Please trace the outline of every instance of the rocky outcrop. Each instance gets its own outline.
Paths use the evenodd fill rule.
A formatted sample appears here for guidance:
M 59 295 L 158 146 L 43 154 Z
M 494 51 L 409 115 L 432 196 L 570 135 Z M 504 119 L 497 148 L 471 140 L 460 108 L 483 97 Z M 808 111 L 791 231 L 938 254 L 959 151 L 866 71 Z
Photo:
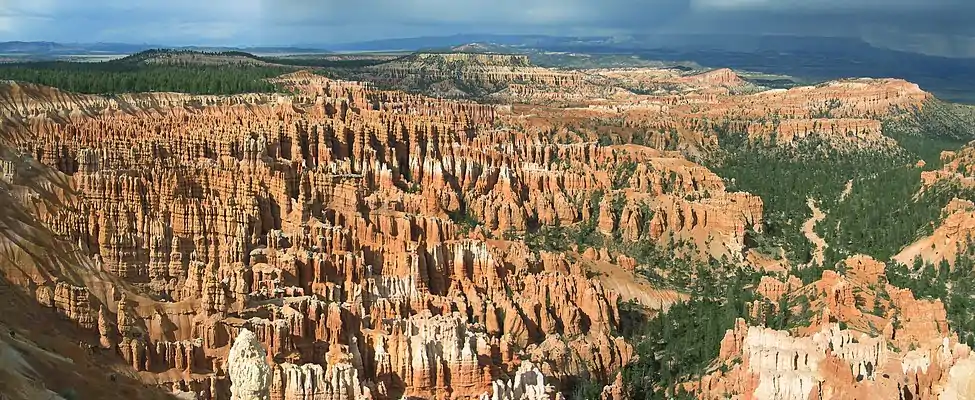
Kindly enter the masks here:
M 952 267 L 960 255 L 971 255 L 972 236 L 975 232 L 975 205 L 969 200 L 956 198 L 942 209 L 940 223 L 931 222 L 931 234 L 916 241 L 903 249 L 894 259 L 906 265 L 914 265 L 916 261 L 937 265 L 945 262 Z M 941 158 L 943 165 L 941 169 L 921 172 L 922 190 L 942 190 L 945 185 L 957 185 L 965 189 L 975 188 L 975 147 L 971 143 L 955 151 L 942 151 Z
M 274 367 L 270 385 L 271 398 L 287 400 L 311 400 L 316 399 L 339 400 L 361 400 L 372 399 L 369 389 L 362 386 L 359 379 L 358 372 L 352 364 L 345 362 L 329 366 L 327 370 L 316 364 L 307 364 L 299 366 L 285 363 Z
M 48 287 L 43 287 L 38 290 L 38 300 L 43 304 L 50 304 L 54 309 L 67 318 L 78 323 L 82 328 L 89 329 L 93 329 L 96 325 L 95 315 L 92 311 L 87 288 L 70 284 L 66 282 L 57 282 L 54 287 L 52 296 L 51 291 Z
M 732 70 L 727 68 L 723 68 L 696 74 L 681 77 L 680 80 L 685 83 L 702 86 L 728 86 L 732 87 L 745 85 L 747 83 Z
M 896 145 L 896 141 L 882 135 L 882 124 L 880 120 L 866 119 L 833 119 L 821 118 L 819 119 L 792 119 L 775 122 L 753 123 L 748 126 L 747 131 L 749 138 L 754 141 L 760 141 L 782 145 L 788 144 L 793 145 L 801 141 L 817 137 L 845 148 L 865 149 L 872 148 L 891 148 Z
M 359 79 L 374 82 L 408 91 L 420 90 L 431 96 L 458 97 L 476 97 L 489 96 L 498 100 L 529 99 L 547 102 L 582 101 L 588 98 L 626 95 L 623 90 L 606 84 L 596 77 L 577 71 L 562 71 L 534 66 L 526 55 L 459 53 L 418 53 L 401 59 L 365 68 Z
M 975 205 L 971 201 L 955 198 L 942 211 L 943 219 L 939 226 L 934 229 L 931 235 L 919 239 L 902 250 L 892 258 L 905 265 L 912 266 L 919 260 L 924 264 L 939 265 L 944 261 L 953 266 L 959 255 L 968 251 L 975 235 Z
M 601 400 L 628 400 L 629 398 L 626 386 L 623 380 L 623 375 L 619 373 L 612 384 L 603 387 L 600 397 Z
M 970 391 L 958 380 L 970 363 L 970 349 L 948 331 L 944 308 L 940 301 L 915 300 L 909 291 L 896 288 L 886 283 L 883 264 L 864 256 L 846 259 L 847 275 L 826 271 L 821 280 L 800 288 L 791 288 L 799 282 L 790 278 L 788 291 L 780 290 L 785 283 L 764 279 L 758 292 L 770 299 L 788 295 L 791 305 L 801 296 L 808 298 L 813 317 L 806 325 L 785 332 L 757 326 L 749 326 L 739 319 L 735 327 L 727 332 L 721 344 L 719 361 L 723 369 L 703 378 L 696 386 L 696 393 L 703 398 L 723 398 L 737 396 L 762 399 L 899 398 L 932 399 Z M 889 293 L 889 300 L 884 297 L 882 293 Z M 949 371 L 955 371 L 954 379 Z
M 960 361 L 952 367 L 948 372 L 948 380 L 942 393 L 939 398 L 943 400 L 956 400 L 967 399 L 975 397 L 975 382 L 971 378 L 975 373 L 975 361 L 968 359 Z
M 550 394 L 554 388 L 545 385 L 545 379 L 541 372 L 529 361 L 525 361 L 520 366 L 512 380 L 499 380 L 492 383 L 493 395 L 484 394 L 479 398 L 482 400 L 547 400 L 551 398 Z
M 243 328 L 238 334 L 229 353 L 226 366 L 228 378 L 231 382 L 231 400 L 265 400 L 270 399 L 270 383 L 271 371 L 266 362 L 266 353 L 258 340 L 255 334 Z

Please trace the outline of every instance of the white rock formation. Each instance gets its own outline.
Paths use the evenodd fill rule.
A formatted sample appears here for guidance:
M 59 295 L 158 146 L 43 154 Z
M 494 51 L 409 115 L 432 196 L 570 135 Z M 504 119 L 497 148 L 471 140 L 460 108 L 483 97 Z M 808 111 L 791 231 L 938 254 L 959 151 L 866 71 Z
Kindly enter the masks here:
M 231 382 L 231 400 L 269 400 L 270 376 L 270 368 L 266 361 L 266 352 L 254 333 L 246 329 L 241 329 L 232 346 L 227 363 L 227 374 Z
M 968 400 L 975 399 L 975 369 L 975 361 L 969 359 L 965 359 L 952 366 L 948 372 L 949 376 L 947 384 L 944 390 L 939 397 L 942 400 Z
M 498 380 L 492 383 L 492 395 L 482 394 L 480 400 L 546 400 L 550 399 L 549 393 L 555 390 L 553 387 L 544 385 L 544 377 L 540 370 L 530 361 L 525 360 L 520 366 L 514 377 L 513 381 Z
M 283 399 L 288 400 L 366 400 L 372 398 L 370 390 L 361 384 L 358 377 L 358 372 L 351 363 L 342 362 L 326 368 L 316 364 L 297 365 L 286 363 L 275 366 L 272 390 L 276 393 L 280 393 Z

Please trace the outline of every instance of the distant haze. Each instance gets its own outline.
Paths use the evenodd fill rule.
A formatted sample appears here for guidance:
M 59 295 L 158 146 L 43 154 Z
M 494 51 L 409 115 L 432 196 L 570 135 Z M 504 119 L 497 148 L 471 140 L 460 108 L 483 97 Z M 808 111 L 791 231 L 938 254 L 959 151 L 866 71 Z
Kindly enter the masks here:
M 117 42 L 172 45 L 245 46 L 323 45 L 390 38 L 478 33 L 567 35 L 580 36 L 705 33 L 710 34 L 833 36 L 859 38 L 875 46 L 920 53 L 954 57 L 975 57 L 975 25 L 968 21 L 975 17 L 975 1 L 969 0 L 505 0 L 483 1 L 445 0 L 361 0 L 357 2 L 321 0 L 0 0 L 0 41 Z

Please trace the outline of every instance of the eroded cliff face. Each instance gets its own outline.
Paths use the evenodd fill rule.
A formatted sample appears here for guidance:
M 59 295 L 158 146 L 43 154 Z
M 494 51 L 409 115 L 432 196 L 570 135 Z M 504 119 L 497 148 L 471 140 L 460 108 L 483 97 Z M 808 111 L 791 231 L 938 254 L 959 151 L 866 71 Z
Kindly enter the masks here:
M 639 141 L 656 148 L 676 149 L 694 157 L 714 150 L 720 140 L 728 140 L 728 134 L 743 134 L 748 141 L 792 147 L 811 140 L 844 151 L 868 149 L 890 151 L 898 144 L 882 133 L 882 122 L 892 117 L 925 108 L 934 98 L 914 84 L 897 79 L 849 79 L 790 89 L 767 90 L 747 82 L 729 69 L 685 72 L 673 69 L 637 68 L 562 70 L 534 66 L 524 56 L 457 53 L 442 54 L 418 54 L 368 68 L 357 74 L 358 79 L 437 96 L 485 98 L 498 102 L 573 107 L 573 115 L 600 121 L 602 125 L 618 127 L 616 132 L 639 136 Z
M 753 88 L 733 90 L 727 84 L 680 88 L 690 82 L 708 82 L 708 79 L 692 80 L 681 78 L 658 78 L 650 87 L 669 87 L 673 89 L 602 107 L 603 112 L 613 110 L 624 122 L 624 126 L 641 129 L 653 134 L 652 139 L 677 148 L 709 150 L 730 135 L 742 134 L 747 141 L 789 147 L 813 140 L 843 151 L 867 149 L 888 151 L 896 147 L 896 142 L 882 134 L 882 120 L 923 107 L 933 98 L 915 85 L 900 80 L 856 80 L 831 82 L 813 87 L 799 87 L 787 90 L 771 90 L 757 91 Z
M 4 181 L 24 186 L 39 172 L 57 175 L 61 186 L 15 192 L 31 218 L 71 257 L 39 261 L 29 269 L 4 264 L 4 274 L 27 294 L 94 336 L 93 345 L 115 354 L 147 383 L 202 398 L 343 399 L 374 398 L 549 398 L 562 389 L 564 380 L 583 375 L 608 383 L 633 356 L 632 346 L 618 335 L 620 294 L 605 283 L 650 306 L 663 307 L 681 296 L 632 283 L 634 261 L 614 256 L 597 260 L 625 265 L 613 279 L 585 277 L 595 258 L 533 251 L 521 243 L 504 240 L 504 233 L 595 220 L 612 237 L 663 244 L 674 239 L 694 243 L 699 254 L 741 259 L 745 228 L 761 226 L 762 200 L 744 193 L 727 193 L 721 178 L 677 154 L 642 147 L 553 142 L 543 129 L 524 125 L 486 105 L 434 99 L 299 73 L 278 80 L 300 93 L 294 96 L 258 95 L 207 97 L 165 94 L 108 98 L 67 94 L 54 89 L 18 84 L 5 87 L 4 144 L 35 165 L 28 169 L 5 160 L 0 166 Z M 268 371 L 255 361 L 265 351 Z M 607 201 L 591 204 L 594 193 L 601 193 Z M 469 224 L 455 217 L 466 214 L 475 222 Z M 39 204 L 37 190 L 47 191 Z
M 405 91 L 419 91 L 432 96 L 453 98 L 484 97 L 502 101 L 510 101 L 516 99 L 528 99 L 541 102 L 583 102 L 593 98 L 624 98 L 628 92 L 610 84 L 600 77 L 576 71 L 565 71 L 533 66 L 526 55 L 459 53 L 418 53 L 401 59 L 369 67 L 359 74 L 362 80 L 388 85 Z
M 975 186 L 975 146 L 971 143 L 955 151 L 944 151 L 940 154 L 940 158 L 943 164 L 942 168 L 930 171 L 926 171 L 922 173 L 922 181 L 926 187 L 930 187 L 936 184 L 944 182 L 955 182 L 959 183 L 965 187 L 971 187 Z
M 893 258 L 904 265 L 913 266 L 918 259 L 924 264 L 939 265 L 944 261 L 953 266 L 960 255 L 968 251 L 975 235 L 975 204 L 967 200 L 955 198 L 942 210 L 942 222 L 934 228 L 932 234 L 921 238 L 905 248 Z
M 900 289 L 886 283 L 883 264 L 864 255 L 845 260 L 846 274 L 826 270 L 820 280 L 804 286 L 794 278 L 787 282 L 779 282 L 769 278 L 761 284 L 757 292 L 776 303 L 780 296 L 787 296 L 792 309 L 808 308 L 813 316 L 811 324 L 783 331 L 748 325 L 742 319 L 725 335 L 717 364 L 720 368 L 689 387 L 702 398 L 807 399 L 890 398 L 934 399 L 941 398 L 967 398 L 973 395 L 963 376 L 971 364 L 971 350 L 949 331 L 945 309 L 941 301 L 916 300 L 909 290 Z
M 932 234 L 921 238 L 903 249 L 893 258 L 904 265 L 913 265 L 918 259 L 926 264 L 940 265 L 943 261 L 953 266 L 960 255 L 970 252 L 973 236 L 975 236 L 975 204 L 965 199 L 955 198 L 942 209 L 940 221 L 932 221 Z M 940 154 L 943 165 L 940 169 L 921 172 L 922 191 L 937 191 L 946 186 L 957 186 L 964 190 L 975 188 L 975 146 L 969 144 L 955 151 L 945 151 Z
M 0 313 L 3 317 L 0 321 L 0 396 L 11 399 L 69 398 L 81 395 L 93 398 L 111 398 L 121 396 L 129 398 L 152 399 L 172 398 L 161 390 L 147 386 L 134 375 L 131 367 L 114 352 L 100 350 L 99 333 L 105 333 L 104 346 L 115 349 L 108 330 L 115 327 L 99 309 L 100 302 L 93 292 L 100 292 L 113 277 L 94 268 L 89 258 L 79 253 L 71 244 L 57 239 L 55 234 L 36 217 L 40 211 L 58 208 L 66 192 L 70 191 L 69 178 L 5 146 L 0 146 L 0 162 L 4 166 L 0 178 L 0 299 Z
M 435 99 L 300 72 L 276 79 L 296 95 L 191 96 L 169 93 L 104 97 L 75 95 L 36 85 L 0 84 L 1 143 L 9 153 L 0 162 L 0 177 L 18 214 L 6 239 L 18 255 L 0 266 L 10 285 L 89 336 L 89 341 L 150 385 L 202 399 L 252 398 L 293 399 L 527 399 L 556 398 L 569 380 L 583 375 L 608 384 L 635 354 L 632 345 L 619 336 L 621 299 L 661 309 L 685 296 L 636 278 L 637 260 L 602 248 L 573 246 L 563 253 L 534 249 L 507 234 L 591 223 L 604 239 L 746 264 L 745 231 L 762 231 L 763 200 L 750 194 L 728 192 L 721 177 L 686 158 L 717 146 L 722 132 L 741 132 L 750 140 L 789 145 L 813 135 L 858 148 L 894 146 L 881 132 L 880 118 L 923 105 L 929 96 L 905 81 L 857 80 L 791 90 L 757 93 L 729 69 L 691 75 L 652 69 L 557 71 L 536 67 L 516 56 L 440 55 L 401 60 L 372 68 L 376 81 L 407 85 L 457 78 L 491 88 L 494 101 L 529 103 L 512 107 Z M 881 338 L 864 339 L 829 322 L 832 314 L 864 333 L 890 319 L 866 316 L 851 287 L 876 285 L 882 270 L 861 276 L 826 275 L 813 287 L 767 279 L 759 289 L 771 299 L 802 293 L 821 299 L 813 308 L 827 319 L 803 331 L 786 334 L 740 327 L 729 333 L 722 360 L 748 359 L 727 376 L 708 377 L 700 393 L 761 393 L 767 397 L 800 395 L 825 382 L 848 382 L 837 364 L 873 371 L 892 362 Z M 643 133 L 646 145 L 609 145 L 584 140 L 569 122 Z M 779 344 L 813 358 L 801 368 L 774 360 Z M 914 300 L 907 292 L 892 309 L 918 308 L 939 315 L 937 306 Z M 938 361 L 940 370 L 964 376 L 968 364 Z M 606 398 L 619 398 L 625 391 L 619 381 L 603 390 Z M 830 359 L 835 343 L 845 344 L 853 356 Z M 950 386 L 959 394 L 968 389 L 956 380 Z M 824 379 L 820 366 L 839 377 Z

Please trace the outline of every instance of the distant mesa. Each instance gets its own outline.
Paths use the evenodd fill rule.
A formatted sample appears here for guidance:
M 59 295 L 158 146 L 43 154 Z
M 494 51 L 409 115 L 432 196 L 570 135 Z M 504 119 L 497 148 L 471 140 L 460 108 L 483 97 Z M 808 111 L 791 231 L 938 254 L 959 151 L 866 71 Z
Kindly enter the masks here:
M 273 65 L 253 54 L 240 51 L 230 51 L 210 52 L 191 50 L 163 49 L 153 49 L 133 54 L 116 61 L 120 63 L 134 63 L 164 65 L 205 65 L 214 66 L 219 65 L 242 66 L 268 66 Z

